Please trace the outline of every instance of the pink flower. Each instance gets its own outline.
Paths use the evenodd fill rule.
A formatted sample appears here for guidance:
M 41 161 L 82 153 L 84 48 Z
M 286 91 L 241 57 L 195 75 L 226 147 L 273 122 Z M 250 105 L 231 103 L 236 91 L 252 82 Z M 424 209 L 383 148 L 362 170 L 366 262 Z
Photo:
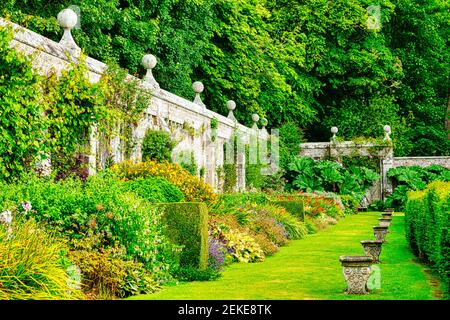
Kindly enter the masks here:
M 32 209 L 32 207 L 31 202 L 25 201 L 27 202 L 22 202 L 21 204 L 23 209 L 25 212 L 25 214 Z

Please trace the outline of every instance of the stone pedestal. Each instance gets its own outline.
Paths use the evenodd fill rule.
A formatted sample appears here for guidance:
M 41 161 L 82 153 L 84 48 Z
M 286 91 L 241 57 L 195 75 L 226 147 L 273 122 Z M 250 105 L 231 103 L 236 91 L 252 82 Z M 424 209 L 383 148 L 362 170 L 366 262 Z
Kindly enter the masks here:
M 393 214 L 390 212 L 383 212 L 382 215 L 383 218 L 392 218 Z
M 379 224 L 380 226 L 384 226 L 389 227 L 391 222 L 391 218 L 389 217 L 390 218 L 385 217 L 377 219 L 379 220 Z
M 343 275 L 346 280 L 347 284 L 347 288 L 345 292 L 348 294 L 368 294 L 367 283 L 368 279 L 370 275 L 371 267 L 373 260 L 372 256 L 341 256 L 339 259 L 343 267 Z
M 386 226 L 375 226 L 373 227 L 374 233 L 374 237 L 375 235 L 376 240 L 380 240 L 384 242 L 382 243 L 384 243 L 388 242 L 385 239 L 386 235 L 388 231 L 388 227 Z
M 379 240 L 362 240 L 364 241 L 360 241 L 360 242 L 364 249 L 366 256 L 369 256 L 373 258 L 373 263 L 380 263 L 379 257 L 381 253 L 382 245 L 383 241 Z

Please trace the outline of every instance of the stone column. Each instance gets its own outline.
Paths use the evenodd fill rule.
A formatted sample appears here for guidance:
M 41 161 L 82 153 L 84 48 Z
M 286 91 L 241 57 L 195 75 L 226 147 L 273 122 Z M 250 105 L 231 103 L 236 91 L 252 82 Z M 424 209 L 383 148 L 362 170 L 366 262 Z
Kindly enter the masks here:
M 238 191 L 242 191 L 245 190 L 246 186 L 246 174 L 245 165 L 246 161 L 245 150 L 240 152 L 239 147 L 239 142 L 238 144 L 238 151 L 236 155 L 237 161 L 236 167 L 237 171 L 237 185 Z

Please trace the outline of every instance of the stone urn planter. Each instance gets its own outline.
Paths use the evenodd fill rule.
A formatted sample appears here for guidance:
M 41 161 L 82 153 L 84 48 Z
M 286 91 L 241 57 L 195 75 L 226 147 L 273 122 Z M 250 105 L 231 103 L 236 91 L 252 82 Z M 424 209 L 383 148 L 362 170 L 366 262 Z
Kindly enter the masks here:
M 345 292 L 348 294 L 368 294 L 367 284 L 371 271 L 371 265 L 374 259 L 370 256 L 341 256 L 339 259 L 342 265 L 343 269 L 343 274 L 345 279 L 347 283 L 347 288 Z
M 379 240 L 362 240 L 364 241 L 360 241 L 360 242 L 364 249 L 366 256 L 369 256 L 373 258 L 373 263 L 380 263 L 379 257 L 381 253 L 382 245 L 383 241 Z
M 383 211 L 383 212 L 392 213 L 394 212 L 394 208 L 388 208 L 384 210 Z
M 375 235 L 376 240 L 380 240 L 384 242 L 382 243 L 384 243 L 388 242 L 385 239 L 386 235 L 388 231 L 388 227 L 386 226 L 375 226 L 373 227 L 374 233 L 374 237 Z
M 377 219 L 379 220 L 379 224 L 380 226 L 384 226 L 389 227 L 391 222 L 391 218 L 386 218 L 385 217 Z

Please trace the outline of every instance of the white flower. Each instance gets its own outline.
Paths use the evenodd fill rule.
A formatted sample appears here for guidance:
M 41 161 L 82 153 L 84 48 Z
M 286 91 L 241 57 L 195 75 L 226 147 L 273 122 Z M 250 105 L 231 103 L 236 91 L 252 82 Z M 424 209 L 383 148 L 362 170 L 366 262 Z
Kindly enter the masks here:
M 32 209 L 32 207 L 31 202 L 27 201 L 26 202 L 22 202 L 21 204 L 23 209 L 25 212 L 25 214 Z
M 7 224 L 9 226 L 11 223 L 13 218 L 12 213 L 10 210 L 5 210 L 7 211 L 3 211 L 0 215 L 0 222 L 3 223 Z

